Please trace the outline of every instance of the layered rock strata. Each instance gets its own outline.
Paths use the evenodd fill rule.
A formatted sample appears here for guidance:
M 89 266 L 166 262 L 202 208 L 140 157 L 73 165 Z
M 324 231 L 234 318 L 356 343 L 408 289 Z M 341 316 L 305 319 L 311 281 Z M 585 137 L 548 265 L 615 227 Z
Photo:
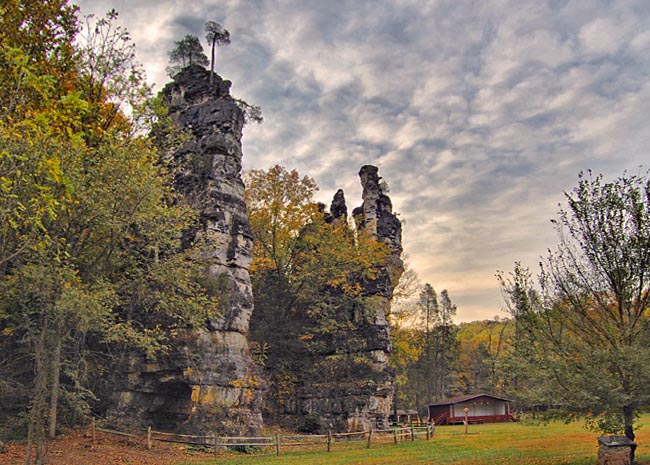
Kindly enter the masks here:
M 387 316 L 393 291 L 403 271 L 401 236 L 401 223 L 393 213 L 390 198 L 381 190 L 377 167 L 365 166 L 359 172 L 363 189 L 363 205 L 352 212 L 358 231 L 369 231 L 374 239 L 387 245 L 389 254 L 373 280 L 361 280 L 362 294 L 352 298 L 341 293 L 323 291 L 319 310 L 294 316 L 300 320 L 296 330 L 303 334 L 309 334 L 304 352 L 296 351 L 296 358 L 305 359 L 293 364 L 281 359 L 275 360 L 269 368 L 269 379 L 281 379 L 284 396 L 276 386 L 270 386 L 271 396 L 270 408 L 275 420 L 287 426 L 293 425 L 309 432 L 342 431 L 360 431 L 385 427 L 391 410 L 393 390 L 393 374 L 388 363 L 388 356 L 391 349 Z M 347 221 L 347 208 L 343 192 L 339 190 L 334 197 L 329 212 L 325 217 L 328 222 Z M 326 321 L 324 329 L 320 314 Z
M 360 413 L 361 418 L 370 419 L 371 426 L 381 427 L 385 426 L 392 407 L 393 383 L 393 375 L 388 364 L 388 354 L 390 350 L 390 335 L 387 317 L 389 313 L 393 292 L 404 270 L 402 258 L 402 234 L 401 223 L 392 210 L 392 203 L 388 195 L 383 192 L 377 167 L 370 165 L 364 165 L 359 172 L 362 188 L 362 205 L 353 210 L 352 215 L 358 231 L 368 231 L 378 241 L 388 245 L 389 253 L 375 280 L 364 282 L 363 293 L 366 301 L 372 310 L 367 315 L 367 324 L 374 331 L 370 341 L 376 341 L 374 345 L 369 343 L 367 355 L 373 362 L 377 372 L 383 374 L 384 384 L 378 384 L 375 392 L 369 392 L 368 403 Z M 353 415 L 350 420 L 356 420 Z
M 357 347 L 355 359 L 366 358 L 366 369 L 359 369 L 352 372 L 349 380 L 341 385 L 334 380 L 331 387 L 326 387 L 320 396 L 324 400 L 323 407 L 331 410 L 325 414 L 335 419 L 334 423 L 341 425 L 344 419 L 348 431 L 377 429 L 387 426 L 387 418 L 391 411 L 393 391 L 393 374 L 388 362 L 388 356 L 391 350 L 389 325 L 387 319 L 394 289 L 403 273 L 401 223 L 392 210 L 392 202 L 382 189 L 377 166 L 364 165 L 359 172 L 362 189 L 362 205 L 351 212 L 358 232 L 369 231 L 374 239 L 387 245 L 389 252 L 375 279 L 362 281 L 363 308 L 351 311 L 355 329 L 348 334 Z M 336 194 L 331 209 L 332 216 L 343 215 L 348 212 Z
M 243 113 L 229 93 L 230 83 L 217 76 L 210 84 L 210 73 L 200 66 L 190 66 L 177 75 L 161 92 L 174 125 L 189 134 L 180 146 L 168 154 L 176 169 L 176 188 L 200 215 L 196 227 L 185 233 L 185 244 L 201 243 L 209 262 L 208 278 L 220 292 L 221 316 L 210 321 L 205 329 L 184 334 L 179 348 L 167 357 L 154 363 L 146 363 L 142 357 L 132 357 L 119 392 L 117 406 L 112 413 L 112 422 L 146 425 L 161 429 L 195 433 L 256 434 L 262 427 L 260 385 L 255 366 L 249 353 L 247 337 L 253 301 L 249 269 L 252 259 L 252 241 L 244 200 L 244 188 L 241 175 Z

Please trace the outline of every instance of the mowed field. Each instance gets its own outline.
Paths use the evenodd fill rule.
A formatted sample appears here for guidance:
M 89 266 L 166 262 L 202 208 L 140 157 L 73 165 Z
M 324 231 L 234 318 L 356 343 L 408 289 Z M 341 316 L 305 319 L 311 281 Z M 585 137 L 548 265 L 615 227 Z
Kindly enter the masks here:
M 597 434 L 584 429 L 581 423 L 564 424 L 559 422 L 541 425 L 528 421 L 517 423 L 470 425 L 469 434 L 465 435 L 463 426 L 437 426 L 434 438 L 429 441 L 418 439 L 413 442 L 408 441 L 396 445 L 389 441 L 375 443 L 367 450 L 365 442 L 335 443 L 330 454 L 324 450 L 325 446 L 298 451 L 284 450 L 278 458 L 272 450 L 253 454 L 222 453 L 215 463 L 233 465 L 285 465 L 289 464 L 320 465 L 410 465 L 414 464 L 487 465 L 515 464 L 522 465 L 594 465 L 597 458 Z M 642 427 L 637 434 L 637 464 L 650 465 L 650 415 L 644 415 L 641 420 Z M 212 459 L 199 462 L 195 460 L 180 462 L 178 465 L 193 464 L 214 465 L 216 460 Z

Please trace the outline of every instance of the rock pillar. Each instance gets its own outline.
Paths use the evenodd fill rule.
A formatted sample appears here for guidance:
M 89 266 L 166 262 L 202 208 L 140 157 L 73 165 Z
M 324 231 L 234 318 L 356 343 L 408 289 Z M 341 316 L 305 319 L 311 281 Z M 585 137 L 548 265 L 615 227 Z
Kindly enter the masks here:
M 112 417 L 162 429 L 202 434 L 217 432 L 224 434 L 257 434 L 262 426 L 260 381 L 248 349 L 247 337 L 253 305 L 252 287 L 248 271 L 252 260 L 252 241 L 244 200 L 244 188 L 241 175 L 243 113 L 229 93 L 230 83 L 215 75 L 214 83 L 210 83 L 210 72 L 199 66 L 190 66 L 179 73 L 161 92 L 174 125 L 187 133 L 181 145 L 166 154 L 176 169 L 175 187 L 198 213 L 198 221 L 194 228 L 186 232 L 184 240 L 186 246 L 200 242 L 209 263 L 208 278 L 220 291 L 221 316 L 210 321 L 206 328 L 182 334 L 174 353 L 155 363 L 146 363 L 140 358 L 133 358 L 127 374 L 125 384 L 118 393 L 119 401 Z

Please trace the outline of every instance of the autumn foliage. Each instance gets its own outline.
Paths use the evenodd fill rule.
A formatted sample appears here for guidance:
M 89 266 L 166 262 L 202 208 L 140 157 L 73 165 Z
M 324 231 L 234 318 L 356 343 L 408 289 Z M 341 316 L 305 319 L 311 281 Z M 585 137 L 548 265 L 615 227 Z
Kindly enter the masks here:
M 166 350 L 174 331 L 202 321 L 217 305 L 198 282 L 196 270 L 202 266 L 197 252 L 180 249 L 180 232 L 193 221 L 194 213 L 180 203 L 171 187 L 171 174 L 145 135 L 148 123 L 160 118 L 151 110 L 149 89 L 134 59 L 129 35 L 114 24 L 117 14 L 113 10 L 100 19 L 89 18 L 81 40 L 74 42 L 81 30 L 76 8 L 64 0 L 49 2 L 18 0 L 2 3 L 0 19 L 0 327 L 0 396 L 8 432 L 14 435 L 28 434 L 28 450 L 34 445 L 36 463 L 44 462 L 44 436 L 54 437 L 61 423 L 74 424 L 84 421 L 95 398 L 94 388 L 119 352 L 136 347 L 151 356 Z

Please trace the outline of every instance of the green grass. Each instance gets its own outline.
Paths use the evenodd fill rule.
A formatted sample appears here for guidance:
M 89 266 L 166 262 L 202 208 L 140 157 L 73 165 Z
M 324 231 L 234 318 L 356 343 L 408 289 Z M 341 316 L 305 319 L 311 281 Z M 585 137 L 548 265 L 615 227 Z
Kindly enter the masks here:
M 584 429 L 580 423 L 565 424 L 556 422 L 544 425 L 523 422 L 483 425 L 470 425 L 469 434 L 465 435 L 463 426 L 445 426 L 436 428 L 436 435 L 429 441 L 418 439 L 414 442 L 409 441 L 395 445 L 390 441 L 375 443 L 367 450 L 365 442 L 343 443 L 333 443 L 332 452 L 326 453 L 324 445 L 306 450 L 283 450 L 279 457 L 271 449 L 255 454 L 240 454 L 229 452 L 220 455 L 216 463 L 227 465 L 379 465 L 449 464 L 454 465 L 499 465 L 503 464 L 534 465 L 592 465 L 596 463 L 597 453 L 597 434 Z M 637 464 L 650 465 L 650 450 L 646 450 L 645 444 L 650 442 L 650 427 L 639 429 L 637 436 Z M 193 460 L 192 464 L 215 465 L 215 459 L 199 462 Z M 644 416 L 640 422 L 650 426 L 650 416 Z

